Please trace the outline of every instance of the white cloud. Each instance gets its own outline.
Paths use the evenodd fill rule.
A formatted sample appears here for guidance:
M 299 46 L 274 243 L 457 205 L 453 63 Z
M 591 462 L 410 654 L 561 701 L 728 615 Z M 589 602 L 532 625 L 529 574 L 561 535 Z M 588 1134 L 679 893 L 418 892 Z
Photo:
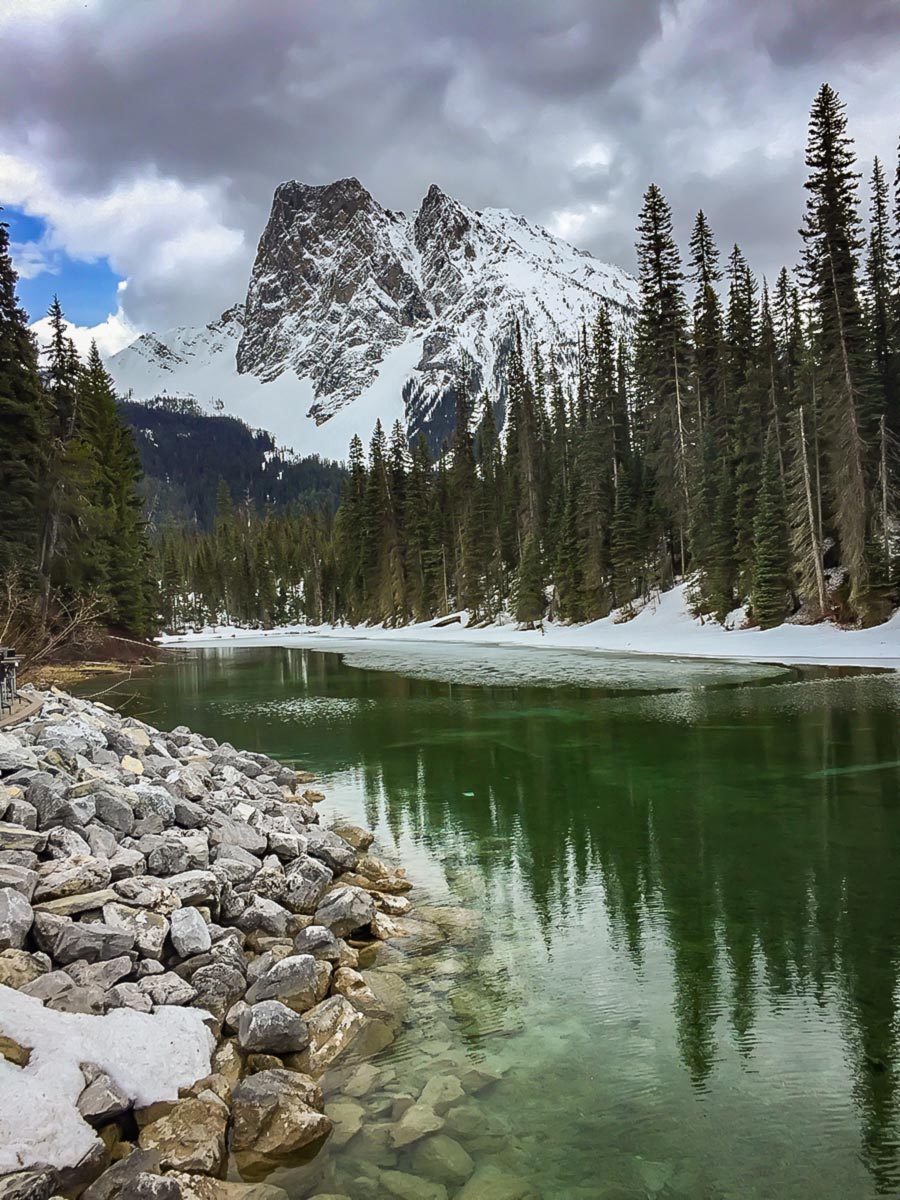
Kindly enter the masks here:
M 575 159 L 573 166 L 592 169 L 607 169 L 611 164 L 613 159 L 611 148 L 603 142 L 596 141 L 587 146 Z
M 93 326 L 81 326 L 66 322 L 66 335 L 71 338 L 80 356 L 85 358 L 90 348 L 91 342 L 95 340 L 102 356 L 106 359 L 135 340 L 141 332 L 133 326 L 123 312 L 122 302 L 127 289 L 127 282 L 123 281 L 118 284 L 118 302 L 117 311 L 108 315 L 105 320 Z M 45 316 L 32 324 L 30 328 L 37 338 L 39 346 L 44 349 L 49 343 L 51 334 L 50 325 L 50 318 Z
M 163 177 L 152 167 L 96 196 L 65 193 L 52 180 L 51 170 L 24 155 L 0 154 L 0 200 L 44 221 L 48 228 L 39 243 L 27 243 L 17 266 L 26 279 L 48 268 L 54 251 L 62 251 L 74 259 L 91 262 L 106 257 L 113 271 L 129 282 L 129 291 L 120 298 L 126 314 L 123 319 L 140 321 L 144 312 L 155 318 L 156 298 L 184 290 L 192 317 L 198 317 L 197 302 L 210 271 L 222 275 L 238 268 L 242 277 L 246 265 L 246 250 L 243 232 L 227 225 L 220 216 L 225 204 L 216 185 L 190 186 L 176 179 Z M 112 313 L 109 319 L 115 327 L 117 316 Z
M 106 359 L 135 340 L 140 333 L 126 320 L 120 308 L 115 314 L 111 314 L 102 322 L 94 326 L 80 326 L 67 323 L 67 336 L 71 338 L 80 356 L 84 359 L 88 353 L 92 341 L 96 341 L 102 357 Z M 38 340 L 39 346 L 43 348 L 50 343 L 50 317 L 44 317 L 30 326 Z
M 59 265 L 55 253 L 44 240 L 24 242 L 11 242 L 9 249 L 15 270 L 21 279 L 33 279 L 42 274 L 59 274 Z

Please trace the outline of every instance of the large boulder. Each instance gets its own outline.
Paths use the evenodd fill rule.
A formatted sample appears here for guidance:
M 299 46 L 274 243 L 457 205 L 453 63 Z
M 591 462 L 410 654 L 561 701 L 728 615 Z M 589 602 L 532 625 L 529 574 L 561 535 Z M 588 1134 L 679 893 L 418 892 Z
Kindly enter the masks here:
M 296 1012 L 277 1000 L 264 1000 L 245 1009 L 239 1018 L 237 1033 L 240 1046 L 246 1053 L 266 1053 L 278 1055 L 302 1051 L 308 1045 L 309 1037 L 305 1022 Z
M 232 1121 L 230 1147 L 243 1174 L 262 1171 L 320 1141 L 331 1131 L 332 1122 L 322 1111 L 322 1092 L 312 1080 L 297 1072 L 277 1069 L 261 1071 L 242 1081 L 234 1090 L 232 1100 Z
M 181 957 L 186 957 L 207 952 L 212 944 L 209 926 L 198 909 L 192 906 L 184 906 L 172 913 L 170 917 L 170 937 L 175 952 Z
M 225 1138 L 229 1115 L 227 1105 L 210 1090 L 203 1090 L 195 1097 L 188 1097 L 177 1102 L 157 1120 L 145 1125 L 140 1134 L 139 1144 L 142 1149 L 157 1150 L 162 1168 L 178 1171 L 195 1172 L 214 1175 L 220 1173 L 225 1161 Z
M 310 955 L 289 955 L 275 963 L 263 976 L 255 981 L 247 992 L 247 1002 L 252 1005 L 260 1001 L 274 999 L 279 1001 L 295 1012 L 302 1013 L 309 1009 L 317 1002 L 318 978 L 315 959 Z
M 91 963 L 115 958 L 132 950 L 135 940 L 132 931 L 112 928 L 101 922 L 77 922 L 69 918 L 47 913 L 36 912 L 32 931 L 38 946 L 59 964 L 66 965 L 81 959 Z
M 344 937 L 353 932 L 370 924 L 376 913 L 375 903 L 371 895 L 363 889 L 355 887 L 337 887 L 325 895 L 315 914 L 315 924 L 326 926 L 338 937 Z
M 319 1003 L 304 1014 L 310 1041 L 306 1050 L 292 1057 L 291 1066 L 314 1077 L 318 1077 L 350 1046 L 366 1025 L 366 1018 L 360 1013 L 342 996 L 333 996 Z
M 465 1183 L 473 1173 L 475 1165 L 471 1157 L 459 1142 L 443 1134 L 437 1134 L 419 1141 L 414 1150 L 412 1160 L 415 1171 L 422 1176 L 450 1187 L 458 1187 Z
M 288 866 L 285 875 L 285 888 L 283 898 L 284 905 L 295 913 L 312 914 L 315 910 L 333 879 L 333 872 L 328 866 L 314 858 L 302 856 Z
M 88 855 L 80 855 L 75 857 L 55 860 L 42 864 L 38 869 L 39 879 L 33 895 L 34 903 L 104 889 L 111 882 L 111 871 L 108 861 Z
M 111 928 L 118 929 L 133 934 L 135 944 L 143 956 L 160 960 L 169 930 L 169 922 L 165 917 L 149 909 L 143 908 L 134 908 L 118 902 L 111 902 L 104 905 L 102 911 L 105 923 Z
M 33 922 L 34 914 L 31 905 L 21 891 L 14 887 L 2 887 L 0 891 L 0 951 L 22 949 Z

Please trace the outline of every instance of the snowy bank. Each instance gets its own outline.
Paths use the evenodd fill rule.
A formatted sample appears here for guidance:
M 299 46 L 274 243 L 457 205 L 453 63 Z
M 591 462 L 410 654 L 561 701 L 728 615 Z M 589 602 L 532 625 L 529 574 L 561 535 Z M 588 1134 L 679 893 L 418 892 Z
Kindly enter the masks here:
M 226 642 L 248 646 L 301 644 L 305 642 L 361 640 L 447 644 L 530 646 L 559 649 L 792 664 L 856 665 L 900 669 L 900 611 L 886 623 L 866 630 L 848 630 L 826 622 L 815 625 L 784 624 L 769 630 L 728 628 L 710 619 L 701 622 L 689 612 L 685 585 L 680 585 L 646 604 L 632 620 L 622 621 L 613 616 L 581 625 L 544 624 L 542 629 L 527 631 L 509 623 L 468 628 L 465 613 L 457 623 L 447 624 L 446 619 L 396 628 L 380 626 L 293 626 L 264 631 L 217 625 L 195 633 L 163 636 L 159 640 L 162 645 L 210 646 Z
M 188 1086 L 209 1073 L 214 1040 L 199 1009 L 160 1006 L 152 1015 L 121 1008 L 102 1016 L 49 1010 L 39 999 L 0 984 L 0 1033 L 32 1051 L 27 1065 L 19 1068 L 0 1056 L 0 1176 L 38 1162 L 58 1167 L 70 1167 L 88 1154 L 98 1135 L 77 1110 L 77 1102 L 86 1085 L 81 1063 L 99 1067 L 138 1108 L 162 1100 L 177 1100 L 179 1088 Z

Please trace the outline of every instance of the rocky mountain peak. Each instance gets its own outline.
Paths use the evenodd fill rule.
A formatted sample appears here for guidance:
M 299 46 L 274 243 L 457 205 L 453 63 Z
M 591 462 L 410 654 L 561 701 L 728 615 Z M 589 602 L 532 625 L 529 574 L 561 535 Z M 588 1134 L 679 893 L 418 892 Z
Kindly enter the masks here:
M 146 336 L 109 363 L 119 386 L 140 393 L 175 395 L 182 376 L 185 395 L 224 405 L 257 424 L 267 406 L 276 413 L 279 437 L 302 452 L 324 440 L 304 434 L 305 417 L 368 437 L 376 415 L 389 424 L 400 414 L 412 436 L 423 430 L 436 445 L 451 430 L 456 383 L 464 371 L 472 388 L 490 387 L 503 397 L 509 340 L 518 321 L 527 344 L 553 345 L 562 372 L 575 370 L 579 325 L 592 321 L 600 304 L 607 305 L 616 324 L 629 323 L 635 300 L 635 282 L 625 272 L 601 262 L 505 209 L 471 210 L 433 183 L 413 217 L 384 208 L 357 178 L 350 177 L 319 186 L 291 180 L 278 186 L 258 247 L 245 301 L 209 326 Z M 358 430 L 350 416 L 360 412 Z

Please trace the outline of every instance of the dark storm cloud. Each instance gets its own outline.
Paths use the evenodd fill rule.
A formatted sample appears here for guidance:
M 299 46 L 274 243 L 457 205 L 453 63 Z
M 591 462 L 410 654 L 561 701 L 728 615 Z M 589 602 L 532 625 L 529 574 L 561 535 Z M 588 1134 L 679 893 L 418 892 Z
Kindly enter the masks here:
M 239 293 L 276 184 L 290 176 L 317 183 L 353 173 L 389 207 L 411 209 L 433 180 L 471 206 L 503 205 L 550 224 L 598 254 L 632 266 L 633 225 L 642 190 L 652 178 L 667 191 L 683 228 L 701 204 L 720 228 L 723 244 L 739 236 L 761 272 L 793 258 L 802 201 L 802 144 L 809 101 L 825 69 L 839 88 L 845 69 L 867 104 L 865 84 L 854 72 L 896 60 L 897 0 L 755 0 L 298 0 L 142 0 L 103 0 L 84 11 L 79 4 L 42 23 L 10 24 L 0 37 L 0 76 L 5 80 L 0 125 L 6 146 L 47 174 L 60 192 L 97 197 L 147 172 L 214 195 L 220 226 L 244 233 L 244 249 L 207 282 L 179 280 L 177 270 L 136 271 L 127 296 L 129 316 L 143 324 L 166 309 L 183 321 L 205 287 L 211 312 Z
M 774 61 L 786 66 L 822 62 L 827 63 L 849 57 L 863 57 L 869 53 L 879 57 L 896 48 L 900 34 L 900 4 L 895 0 L 796 0 L 792 5 L 766 3 L 766 19 L 758 23 L 761 39 Z

